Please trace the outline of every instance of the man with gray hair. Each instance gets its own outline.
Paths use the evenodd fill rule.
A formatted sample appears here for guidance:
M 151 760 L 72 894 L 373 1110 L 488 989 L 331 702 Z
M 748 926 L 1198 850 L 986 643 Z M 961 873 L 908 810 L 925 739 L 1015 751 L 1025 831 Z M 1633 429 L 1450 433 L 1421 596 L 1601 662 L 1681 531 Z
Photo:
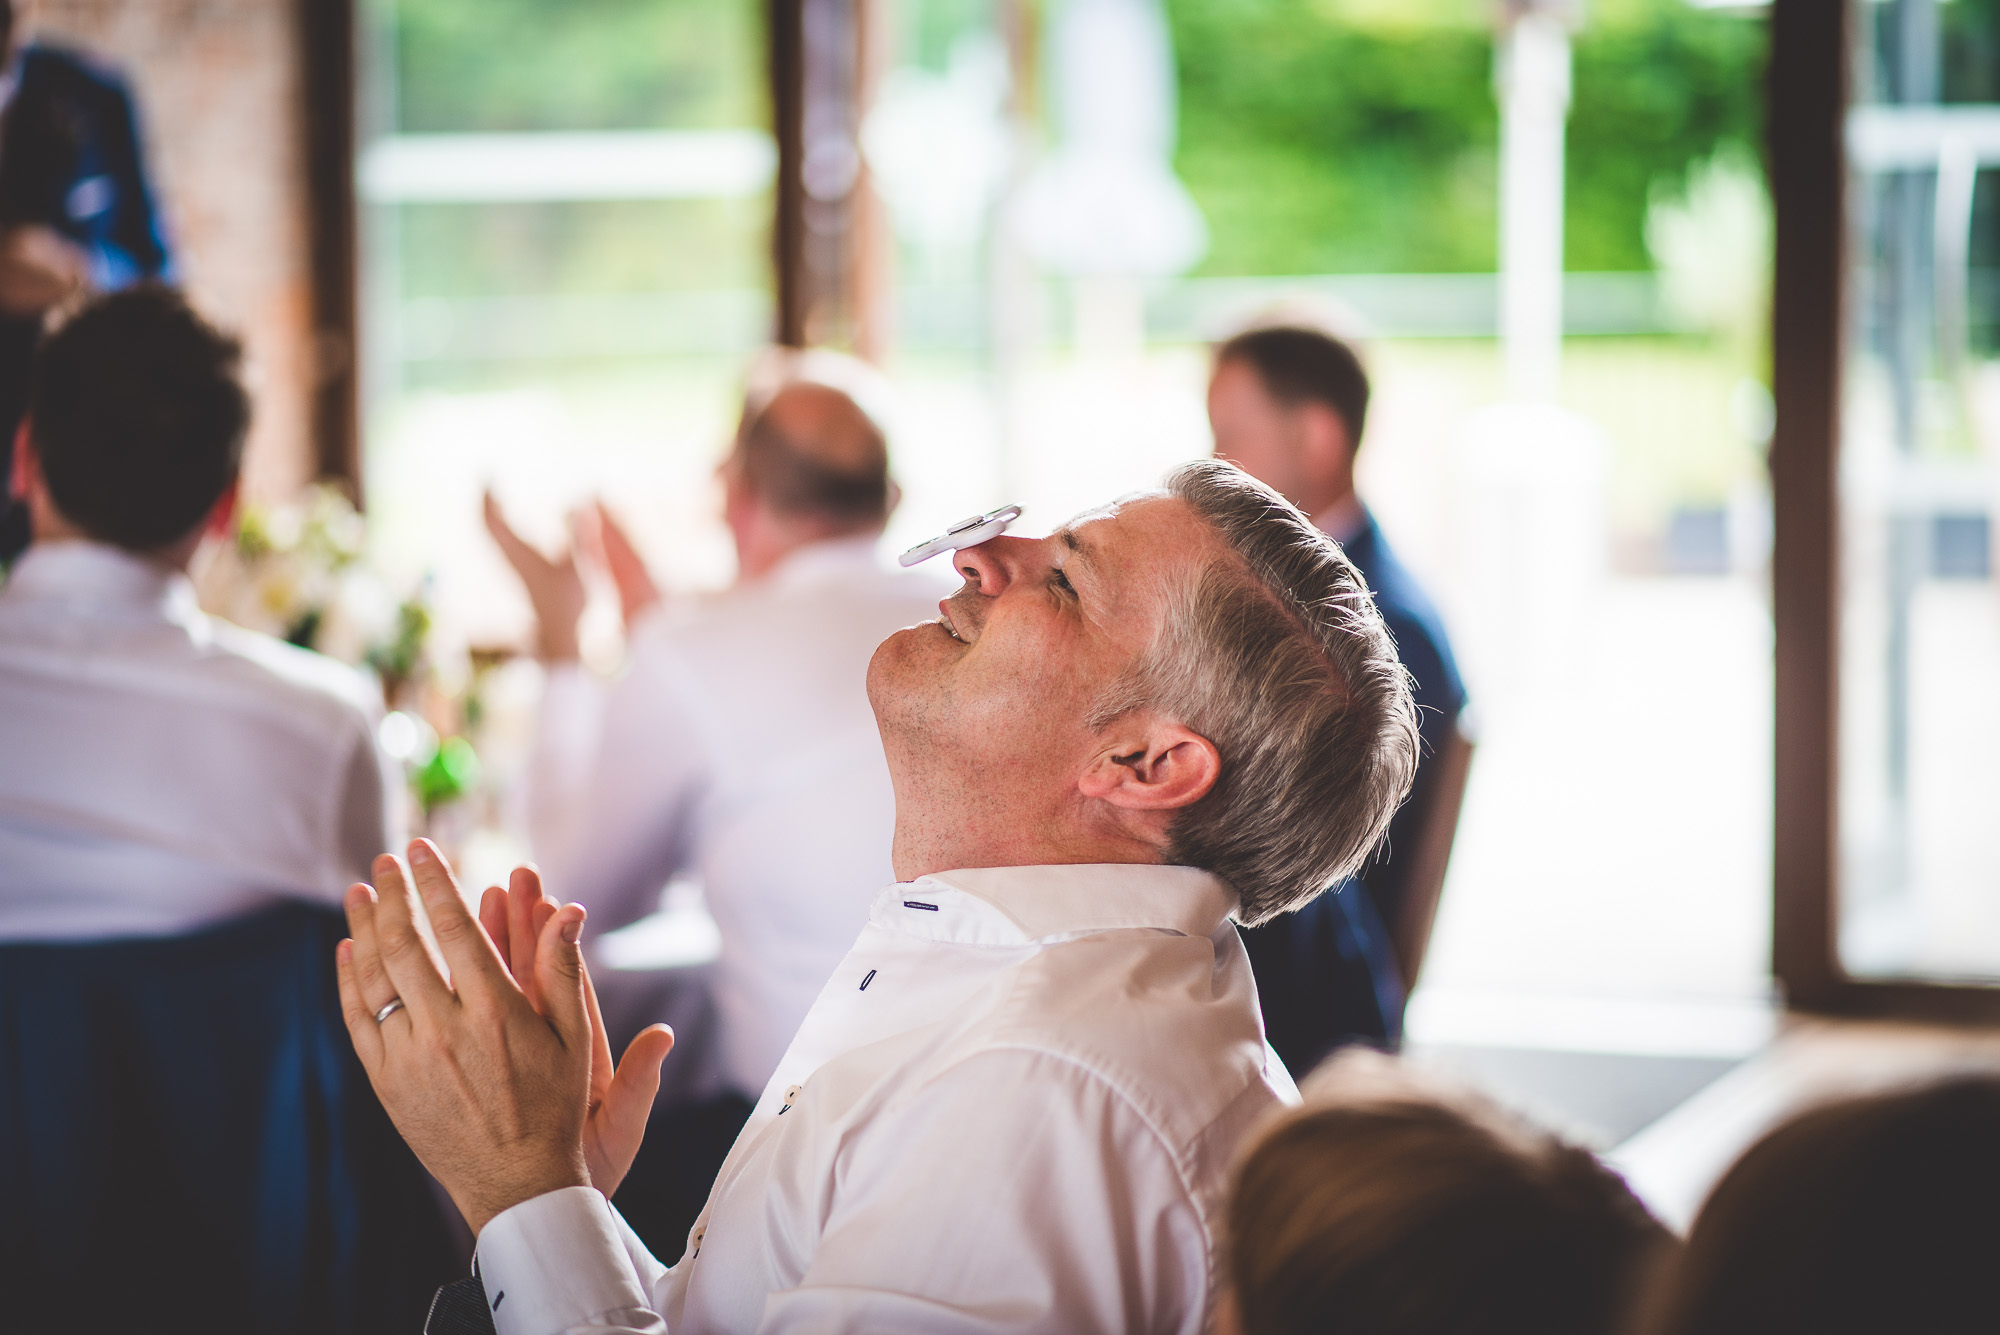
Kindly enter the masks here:
M 700 1209 L 716 1170 L 816 995 L 865 923 L 873 896 L 889 878 L 894 799 L 864 689 L 868 660 L 882 637 L 928 613 L 949 584 L 927 572 L 900 570 L 877 549 L 897 496 L 879 391 L 866 368 L 834 353 L 775 350 L 752 367 L 740 429 L 720 468 L 724 518 L 736 546 L 739 576 L 726 592 L 664 600 L 629 542 L 602 506 L 587 517 L 626 611 L 627 651 L 623 674 L 607 682 L 578 662 L 577 625 L 585 594 L 574 557 L 547 558 L 521 539 L 490 500 L 487 523 L 530 594 L 548 677 L 525 789 L 532 851 L 549 878 L 591 911 L 597 935 L 652 914 L 675 877 L 697 882 L 719 930 L 721 955 L 707 975 L 715 1017 L 713 1061 L 659 1100 L 654 1132 L 619 1201 L 630 1223 L 655 1245 L 677 1246 Z M 667 989 L 681 984 L 657 970 L 612 970 L 593 960 L 611 1040 L 622 1044 L 662 1017 Z
M 1043 539 L 996 537 L 955 553 L 964 584 L 930 621 L 895 633 L 873 655 L 867 684 L 896 792 L 895 875 L 774 1072 L 672 1269 L 647 1254 L 607 1202 L 639 1134 L 630 1110 L 658 1056 L 639 1050 L 612 1072 L 577 949 L 585 910 L 546 899 L 533 871 L 488 894 L 476 923 L 432 847 L 376 860 L 376 887 L 355 886 L 338 966 L 349 1030 L 385 1106 L 476 1231 L 485 1307 L 507 1335 L 621 1331 L 1203 1331 L 1213 1315 L 1226 1169 L 1242 1133 L 1296 1091 L 1262 1040 L 1254 984 L 1231 915 L 1254 923 L 1315 896 L 1371 850 L 1411 781 L 1418 739 L 1407 679 L 1365 587 L 1338 548 L 1277 494 L 1229 464 L 1205 461 L 1176 470 L 1165 487 L 1085 514 Z M 449 981 L 413 929 L 419 897 L 433 922 Z

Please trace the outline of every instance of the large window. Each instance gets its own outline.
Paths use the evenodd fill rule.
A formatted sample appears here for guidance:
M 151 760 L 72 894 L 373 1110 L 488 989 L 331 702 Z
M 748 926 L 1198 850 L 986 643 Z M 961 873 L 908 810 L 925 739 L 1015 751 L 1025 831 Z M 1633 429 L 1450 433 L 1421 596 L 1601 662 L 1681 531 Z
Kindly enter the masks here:
M 2000 599 L 1993 578 L 1993 511 L 2000 485 L 2000 174 L 2000 62 L 2000 6 L 1975 0 L 1889 0 L 1859 7 L 1847 132 L 1850 166 L 1850 320 L 1839 482 L 1840 550 L 1839 955 L 1855 977 L 1985 980 L 2000 977 Z
M 478 644 L 518 640 L 525 609 L 479 526 L 478 493 L 490 485 L 533 532 L 553 541 L 568 509 L 593 493 L 610 497 L 663 568 L 694 584 L 726 578 L 730 557 L 714 516 L 709 472 L 734 422 L 731 397 L 746 356 L 769 337 L 771 170 L 761 8 L 751 0 L 380 0 L 365 11 L 361 157 L 369 495 L 377 556 L 399 582 L 430 576 L 446 634 Z
M 1442 608 L 1468 677 L 1482 733 L 1433 950 L 1411 1024 L 1420 1035 L 1525 1042 L 1568 1024 L 1573 1043 L 1630 1044 L 1632 1008 L 1666 1001 L 1725 1020 L 1661 1043 L 1738 1050 L 1768 995 L 1771 789 L 1767 311 L 1770 223 L 1760 152 L 1765 21 L 1759 9 L 1644 0 L 1594 2 L 1564 37 L 1568 151 L 1553 186 L 1555 376 L 1531 395 L 1512 383 L 1502 340 L 1502 116 L 1495 97 L 1496 12 L 1447 0 L 1132 0 L 787 0 L 806 45 L 796 201 L 798 281 L 839 300 L 801 300 L 800 327 L 878 357 L 901 395 L 897 466 L 906 495 L 891 542 L 1007 500 L 1027 506 L 1024 530 L 1042 529 L 1209 450 L 1204 398 L 1209 342 L 1267 308 L 1297 302 L 1365 338 L 1378 390 L 1360 466 L 1365 497 Z M 730 573 L 707 474 L 728 428 L 744 356 L 774 328 L 768 268 L 774 152 L 763 85 L 764 8 L 749 0 L 593 0 L 565 5 L 399 0 L 377 12 L 362 180 L 368 215 L 371 506 L 388 560 L 434 578 L 470 640 L 517 636 L 522 611 L 477 528 L 476 492 L 486 479 L 544 535 L 588 491 L 610 493 L 674 585 L 714 584 Z M 1081 163 L 1115 139 L 1135 209 Z M 1526 397 L 1555 427 L 1523 434 L 1506 410 Z
M 1378 402 L 1361 458 L 1363 494 L 1442 605 L 1471 687 L 1481 735 L 1433 949 L 1409 1023 L 1416 1039 L 1729 1055 L 1759 1032 L 1754 1016 L 1769 988 L 1771 626 L 1768 601 L 1768 213 L 1761 160 L 1765 19 L 1755 6 L 1724 10 L 1668 0 L 1589 4 L 1573 32 L 1563 205 L 1563 348 L 1556 403 L 1580 438 L 1537 459 L 1535 440 L 1502 440 L 1489 421 L 1509 392 L 1497 321 L 1501 158 L 1492 9 L 1451 4 L 1331 5 L 1171 0 L 1181 71 L 1180 168 L 1212 229 L 1207 257 L 1162 305 L 1203 314 L 1178 333 L 1185 339 L 1288 296 L 1316 298 L 1372 332 Z

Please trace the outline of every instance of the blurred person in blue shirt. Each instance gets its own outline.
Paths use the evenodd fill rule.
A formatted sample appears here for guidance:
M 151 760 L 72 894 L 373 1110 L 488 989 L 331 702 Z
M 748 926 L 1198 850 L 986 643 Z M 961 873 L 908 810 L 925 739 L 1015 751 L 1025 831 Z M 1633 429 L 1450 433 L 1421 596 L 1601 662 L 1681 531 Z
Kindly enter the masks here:
M 25 409 L 30 362 L 47 312 L 83 290 L 111 291 L 144 279 L 170 277 L 171 262 L 149 189 L 131 96 L 119 75 L 79 55 L 25 39 L 32 4 L 0 0 L 0 478 L 10 469 L 16 431 Z M 0 566 L 12 563 L 29 540 L 27 510 L 0 496 Z
M 1438 788 L 1435 762 L 1467 699 L 1438 611 L 1392 548 L 1355 488 L 1355 457 L 1363 436 L 1370 390 L 1367 373 L 1352 346 L 1305 323 L 1272 323 L 1241 332 L 1217 348 L 1207 399 L 1216 452 L 1282 493 L 1340 545 L 1364 575 L 1413 681 L 1423 743 L 1416 785 L 1391 824 L 1388 839 L 1358 874 L 1299 910 L 1242 932 L 1252 963 L 1269 1040 L 1292 1072 L 1307 1073 L 1335 1048 L 1357 1041 L 1390 1048 L 1400 1042 L 1406 983 L 1399 975 L 1386 924 L 1395 923 L 1410 881 L 1410 868 Z

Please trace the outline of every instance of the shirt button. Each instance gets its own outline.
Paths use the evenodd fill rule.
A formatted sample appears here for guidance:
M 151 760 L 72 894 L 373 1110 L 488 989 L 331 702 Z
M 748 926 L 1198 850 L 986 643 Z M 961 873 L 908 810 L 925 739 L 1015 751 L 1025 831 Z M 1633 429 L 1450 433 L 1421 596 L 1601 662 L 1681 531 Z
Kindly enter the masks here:
M 703 1226 L 696 1229 L 691 1240 L 692 1244 L 692 1252 L 697 1258 L 707 1229 Z
M 784 1097 L 784 1107 L 788 1108 L 798 1102 L 803 1090 L 803 1086 L 796 1084 L 787 1088 Z

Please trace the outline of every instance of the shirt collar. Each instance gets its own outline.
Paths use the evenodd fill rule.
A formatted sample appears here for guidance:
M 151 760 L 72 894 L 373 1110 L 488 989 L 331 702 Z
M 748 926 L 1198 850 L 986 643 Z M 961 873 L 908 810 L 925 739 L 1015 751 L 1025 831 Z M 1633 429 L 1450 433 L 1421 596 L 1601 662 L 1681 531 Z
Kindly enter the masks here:
M 787 589 L 808 588 L 836 580 L 857 570 L 873 569 L 881 566 L 878 554 L 879 538 L 873 534 L 860 534 L 822 540 L 808 543 L 788 553 L 771 569 L 768 579 L 773 586 Z
M 65 540 L 31 544 L 14 566 L 4 588 L 10 598 L 68 602 L 121 609 L 157 611 L 166 620 L 184 622 L 199 615 L 193 586 L 184 573 L 154 560 L 110 545 L 84 540 Z
M 894 885 L 877 897 L 872 917 L 877 924 L 902 933 L 976 944 L 1027 944 L 1121 929 L 1168 930 L 1191 936 L 1211 936 L 1238 904 L 1235 894 L 1221 879 L 1196 868 L 1150 864 L 1075 864 L 951 870 Z

